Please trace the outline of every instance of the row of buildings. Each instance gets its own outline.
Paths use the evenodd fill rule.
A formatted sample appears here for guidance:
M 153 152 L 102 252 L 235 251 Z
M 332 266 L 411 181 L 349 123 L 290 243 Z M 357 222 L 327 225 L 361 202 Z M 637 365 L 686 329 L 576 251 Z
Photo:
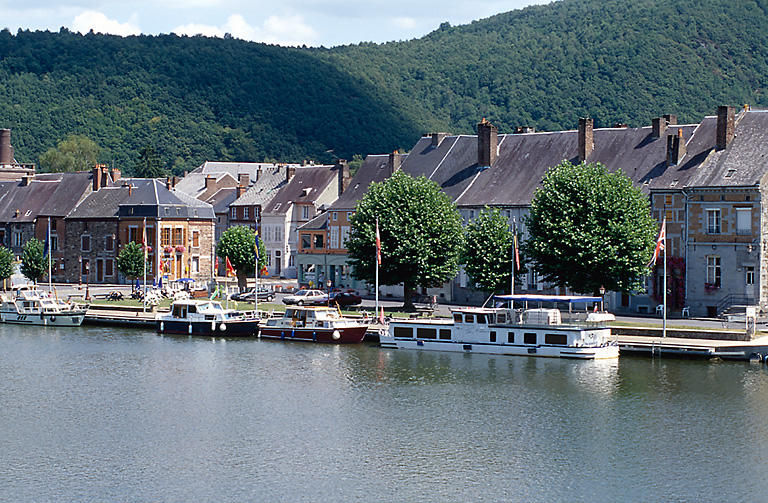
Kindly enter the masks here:
M 580 119 L 577 130 L 538 132 L 526 126 L 504 135 L 488 120 L 479 122 L 476 135 L 429 134 L 420 138 L 406 154 L 368 155 L 353 178 L 345 160 L 332 165 L 208 162 L 179 179 L 157 180 L 120 178 L 119 171 L 96 167 L 89 173 L 35 174 L 32 166 L 14 163 L 9 133 L 0 132 L 0 242 L 19 254 L 21 245 L 33 235 L 43 240 L 50 219 L 56 263 L 53 280 L 104 282 L 122 281 L 114 261 L 124 243 L 142 240 L 145 219 L 153 269 L 149 276 L 208 278 L 213 274 L 215 245 L 225 228 L 241 224 L 258 230 L 266 246 L 269 275 L 296 279 L 303 285 L 332 283 L 335 287 L 371 290 L 352 277 L 345 246 L 356 205 L 372 183 L 382 181 L 398 170 L 435 181 L 453 200 L 468 223 L 486 206 L 497 208 L 526 235 L 525 218 L 535 192 L 547 170 L 563 161 L 603 163 L 610 170 L 622 170 L 648 195 L 655 219 L 667 218 L 669 276 L 667 283 L 671 308 L 688 307 L 692 315 L 714 315 L 733 304 L 768 304 L 768 245 L 763 239 L 768 208 L 762 204 L 768 170 L 768 111 L 724 107 L 697 123 L 679 124 L 675 115 L 659 116 L 643 127 L 632 128 L 619 124 L 609 128 L 595 128 L 591 118 Z M 661 266 L 647 277 L 646 290 L 633 295 L 609 294 L 608 300 L 615 311 L 651 312 L 659 302 L 662 290 Z M 483 295 L 470 289 L 465 273 L 430 293 L 455 302 L 476 301 Z M 520 291 L 551 291 L 532 269 L 519 287 Z M 385 287 L 382 293 L 399 295 L 397 287 Z

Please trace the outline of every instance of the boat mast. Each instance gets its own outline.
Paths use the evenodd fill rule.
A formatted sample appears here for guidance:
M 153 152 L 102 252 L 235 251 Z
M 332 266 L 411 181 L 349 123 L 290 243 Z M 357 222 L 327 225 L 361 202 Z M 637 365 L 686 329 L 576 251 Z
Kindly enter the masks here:
M 663 264 L 663 337 L 666 337 L 667 329 L 667 263 L 666 240 L 666 219 L 665 217 L 662 224 L 663 246 L 664 255 Z
M 48 267 L 49 289 L 49 293 L 53 293 L 52 284 L 52 260 L 51 237 L 51 218 L 49 215 L 47 225 L 47 238 L 48 260 Z

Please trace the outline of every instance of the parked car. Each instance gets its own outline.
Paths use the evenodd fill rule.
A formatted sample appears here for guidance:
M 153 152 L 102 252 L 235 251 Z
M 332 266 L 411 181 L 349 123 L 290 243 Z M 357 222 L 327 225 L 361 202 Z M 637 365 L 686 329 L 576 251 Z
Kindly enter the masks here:
M 254 302 L 255 288 L 252 287 L 242 292 L 231 295 L 230 299 L 237 301 Z M 274 299 L 274 293 L 270 290 L 265 289 L 261 288 L 258 292 L 258 301 L 262 302 L 262 301 L 266 302 L 270 301 Z
M 325 293 L 319 290 L 301 290 L 293 294 L 283 298 L 283 303 L 290 305 L 318 305 L 328 301 Z
M 332 292 L 330 296 L 330 305 L 337 305 L 341 307 L 351 306 L 354 305 L 358 305 L 362 303 L 362 298 L 358 295 L 356 293 L 347 291 L 348 292 Z M 326 299 L 324 303 L 328 303 L 326 295 Z

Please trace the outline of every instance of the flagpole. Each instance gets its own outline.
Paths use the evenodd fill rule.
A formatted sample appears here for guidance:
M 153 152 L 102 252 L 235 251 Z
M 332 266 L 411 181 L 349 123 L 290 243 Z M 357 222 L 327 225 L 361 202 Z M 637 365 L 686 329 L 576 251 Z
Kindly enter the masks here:
M 143 300 L 143 312 L 146 312 L 146 300 L 147 290 L 146 286 L 147 282 L 147 265 L 148 255 L 147 250 L 146 217 L 144 217 L 143 222 L 143 227 L 142 242 L 144 250 L 143 259 L 143 274 L 144 278 L 143 293 L 144 291 Z
M 512 272 L 510 286 L 510 290 L 512 295 L 516 294 L 515 293 L 515 264 L 517 249 L 516 251 L 517 246 L 516 239 L 516 218 L 513 218 L 513 244 L 514 244 L 511 268 Z
M 256 231 L 255 238 L 255 285 L 254 302 L 254 306 L 255 316 L 258 317 L 258 299 L 259 285 L 258 281 L 259 271 L 259 260 L 260 256 L 259 249 L 259 242 L 258 231 Z
M 375 317 L 379 317 L 379 271 L 380 249 L 380 235 L 379 231 L 378 218 L 376 220 L 376 255 L 375 260 L 376 264 L 375 275 Z
M 49 293 L 52 293 L 52 260 L 51 237 L 51 218 L 49 215 L 47 226 L 47 230 L 48 266 L 49 288 Z
M 667 272 L 666 231 L 666 221 L 664 218 L 662 231 L 664 234 L 664 241 L 663 278 L 663 337 L 666 337 L 667 327 Z

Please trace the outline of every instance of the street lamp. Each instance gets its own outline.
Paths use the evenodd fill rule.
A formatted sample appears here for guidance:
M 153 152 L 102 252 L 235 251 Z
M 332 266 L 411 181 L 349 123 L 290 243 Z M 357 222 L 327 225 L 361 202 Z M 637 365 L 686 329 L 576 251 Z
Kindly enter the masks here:
M 601 296 L 602 300 L 601 301 L 601 311 L 604 311 L 604 298 L 606 290 L 604 286 L 601 285 L 600 289 L 599 287 L 599 292 Z

